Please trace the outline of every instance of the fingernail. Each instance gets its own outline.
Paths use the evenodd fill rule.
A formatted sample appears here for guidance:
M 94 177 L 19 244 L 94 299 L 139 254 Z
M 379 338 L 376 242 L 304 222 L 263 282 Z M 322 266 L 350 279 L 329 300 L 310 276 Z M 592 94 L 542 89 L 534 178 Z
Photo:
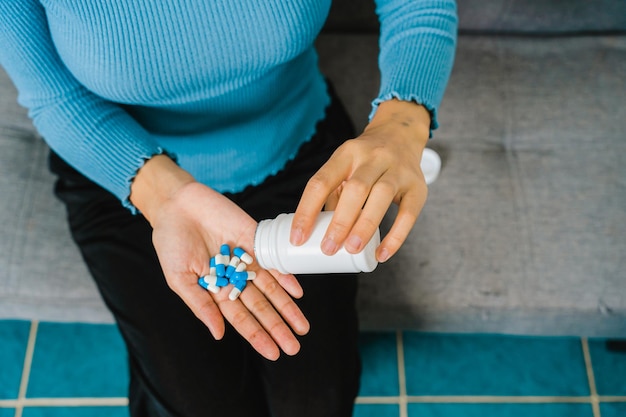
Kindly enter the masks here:
M 290 243 L 293 245 L 297 246 L 301 244 L 302 242 L 303 236 L 302 229 L 298 227 L 294 229 L 292 229 L 290 236 Z
M 355 235 L 352 236 L 347 239 L 347 247 L 353 252 L 357 252 L 360 248 L 362 244 L 362 242 L 361 238 Z
M 322 252 L 326 254 L 327 255 L 332 255 L 336 252 L 337 248 L 337 245 L 332 238 L 325 238 L 321 246 Z
M 382 248 L 379 254 L 378 258 L 379 262 L 383 263 L 387 261 L 388 260 L 390 256 L 388 251 L 386 248 Z

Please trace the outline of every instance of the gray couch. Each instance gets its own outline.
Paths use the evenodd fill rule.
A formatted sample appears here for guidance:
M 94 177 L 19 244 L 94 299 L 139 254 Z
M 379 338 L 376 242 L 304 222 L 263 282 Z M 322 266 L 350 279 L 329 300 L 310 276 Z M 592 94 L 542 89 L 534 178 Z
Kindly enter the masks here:
M 479 332 L 626 337 L 626 3 L 622 0 L 459 0 L 460 34 L 454 71 L 440 113 L 441 126 L 429 146 L 441 154 L 444 165 L 439 179 L 431 185 L 428 202 L 406 245 L 394 259 L 361 279 L 359 303 L 363 329 L 414 329 L 450 332 Z M 46 147 L 34 131 L 22 108 L 15 104 L 16 91 L 0 69 L 0 318 L 100 322 L 111 321 L 66 230 L 63 207 L 51 196 L 52 178 L 46 169 Z M 377 24 L 371 0 L 335 2 L 331 16 L 318 43 L 323 69 L 334 82 L 359 128 L 365 125 L 370 99 L 377 93 Z

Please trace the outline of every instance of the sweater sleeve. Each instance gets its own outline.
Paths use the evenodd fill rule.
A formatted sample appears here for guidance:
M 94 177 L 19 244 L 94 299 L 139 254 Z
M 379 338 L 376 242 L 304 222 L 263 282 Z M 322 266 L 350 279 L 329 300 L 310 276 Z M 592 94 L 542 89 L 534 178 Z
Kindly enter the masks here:
M 457 33 L 457 16 L 455 0 L 376 0 L 376 10 L 380 23 L 380 43 L 379 64 L 381 75 L 381 84 L 378 97 L 373 101 L 373 108 L 370 119 L 374 116 L 378 106 L 381 102 L 394 98 L 406 101 L 414 101 L 426 107 L 431 114 L 431 131 L 438 127 L 437 110 L 441 102 L 453 65 Z
M 51 148 L 70 164 L 86 176 L 117 196 L 125 206 L 135 211 L 129 199 L 131 183 L 139 168 L 152 156 L 164 152 L 144 129 L 119 106 L 90 92 L 76 80 L 62 62 L 56 51 L 49 32 L 45 11 L 37 0 L 0 0 L 0 62 L 18 89 L 18 102 L 29 110 L 29 114 L 36 128 Z

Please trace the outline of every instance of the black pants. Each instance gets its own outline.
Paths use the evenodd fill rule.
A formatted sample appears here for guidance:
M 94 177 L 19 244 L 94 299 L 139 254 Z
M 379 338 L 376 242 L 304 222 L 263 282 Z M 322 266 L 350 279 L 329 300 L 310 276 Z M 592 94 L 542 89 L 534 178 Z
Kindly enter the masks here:
M 357 345 L 358 327 L 355 305 L 357 279 L 355 275 L 315 276 L 298 276 L 304 290 L 304 297 L 297 302 L 311 324 L 310 334 L 300 338 L 301 350 L 294 358 L 283 355 L 275 363 L 262 358 L 228 324 L 224 339 L 216 342 L 205 327 L 167 285 L 151 242 L 151 228 L 143 216 L 130 214 L 115 197 L 77 172 L 52 152 L 49 167 L 58 177 L 54 192 L 66 205 L 71 232 L 106 303 L 114 315 L 128 350 L 131 376 L 129 394 L 131 414 L 136 417 L 157 416 L 255 416 L 296 417 L 351 416 L 360 376 L 360 364 Z M 315 137 L 301 147 L 296 158 L 262 184 L 228 196 L 256 220 L 275 217 L 278 213 L 294 211 L 306 182 L 343 140 L 354 136 L 353 128 L 341 104 L 334 97 L 324 120 L 318 124 Z

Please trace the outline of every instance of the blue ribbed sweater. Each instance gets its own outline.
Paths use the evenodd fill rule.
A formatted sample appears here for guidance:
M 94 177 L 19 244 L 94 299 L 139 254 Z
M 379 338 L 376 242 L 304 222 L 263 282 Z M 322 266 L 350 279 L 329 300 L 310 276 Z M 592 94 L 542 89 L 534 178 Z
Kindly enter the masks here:
M 27 107 L 34 124 L 51 148 L 75 168 L 116 195 L 128 207 L 131 180 L 147 158 L 166 151 L 199 181 L 221 192 L 236 192 L 280 170 L 304 142 L 310 139 L 329 102 L 325 82 L 319 70 L 313 44 L 327 16 L 331 0 L 0 0 L 0 61 L 17 87 L 20 104 Z M 377 0 L 377 11 L 381 24 L 379 64 L 382 76 L 379 97 L 373 97 L 374 112 L 377 104 L 393 97 L 423 103 L 433 114 L 433 128 L 437 127 L 436 115 L 452 66 L 456 36 L 456 10 L 454 0 Z

